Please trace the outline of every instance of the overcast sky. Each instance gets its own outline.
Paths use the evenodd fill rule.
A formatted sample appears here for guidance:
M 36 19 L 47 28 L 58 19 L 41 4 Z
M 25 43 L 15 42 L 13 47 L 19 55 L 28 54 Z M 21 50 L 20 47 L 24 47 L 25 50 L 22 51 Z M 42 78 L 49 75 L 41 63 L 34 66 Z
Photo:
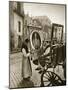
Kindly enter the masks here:
M 31 16 L 48 16 L 52 23 L 56 23 L 64 25 L 65 28 L 65 5 L 59 5 L 49 4 L 45 4 L 31 3 L 24 3 L 24 10 L 26 15 L 27 13 Z

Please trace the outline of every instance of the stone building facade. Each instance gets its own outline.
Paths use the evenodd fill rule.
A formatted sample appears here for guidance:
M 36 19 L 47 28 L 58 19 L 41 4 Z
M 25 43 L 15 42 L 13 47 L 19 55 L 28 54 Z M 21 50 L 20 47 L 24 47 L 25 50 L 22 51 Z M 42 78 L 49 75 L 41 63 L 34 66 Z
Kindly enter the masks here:
M 24 23 L 24 14 L 23 3 L 19 2 L 11 1 L 9 3 L 9 24 L 10 38 L 10 48 L 11 50 L 9 51 L 13 51 L 19 49 L 17 48 L 21 48 L 22 41 L 23 37 Z

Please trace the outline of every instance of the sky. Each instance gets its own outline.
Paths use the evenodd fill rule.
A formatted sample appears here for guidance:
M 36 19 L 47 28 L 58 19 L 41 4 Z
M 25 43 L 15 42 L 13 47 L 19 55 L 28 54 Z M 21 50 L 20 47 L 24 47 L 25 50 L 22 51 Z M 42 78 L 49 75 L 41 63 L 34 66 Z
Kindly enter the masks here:
M 64 25 L 64 30 L 65 28 L 65 5 L 61 5 L 49 4 L 45 4 L 31 3 L 24 3 L 24 11 L 26 15 L 28 12 L 29 16 L 46 16 L 50 18 L 48 19 L 50 19 L 52 23 L 56 23 Z

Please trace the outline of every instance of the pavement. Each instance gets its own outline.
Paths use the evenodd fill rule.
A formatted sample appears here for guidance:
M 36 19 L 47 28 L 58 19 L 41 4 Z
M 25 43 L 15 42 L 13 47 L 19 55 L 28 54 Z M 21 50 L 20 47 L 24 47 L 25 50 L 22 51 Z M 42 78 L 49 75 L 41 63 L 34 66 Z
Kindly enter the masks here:
M 38 73 L 39 72 L 35 70 L 37 66 L 38 65 L 34 65 L 31 60 L 32 72 L 32 76 L 30 81 L 23 81 L 22 76 L 21 78 L 22 66 L 22 53 L 20 52 L 18 53 L 10 54 L 10 88 L 20 88 L 23 87 L 23 88 L 27 87 L 25 88 L 30 87 L 39 87 L 41 83 L 40 77 L 42 76 Z M 61 66 L 57 66 L 55 70 L 55 74 L 56 73 L 63 79 L 64 79 L 63 72 L 63 70 Z M 50 71 L 53 69 L 49 69 Z

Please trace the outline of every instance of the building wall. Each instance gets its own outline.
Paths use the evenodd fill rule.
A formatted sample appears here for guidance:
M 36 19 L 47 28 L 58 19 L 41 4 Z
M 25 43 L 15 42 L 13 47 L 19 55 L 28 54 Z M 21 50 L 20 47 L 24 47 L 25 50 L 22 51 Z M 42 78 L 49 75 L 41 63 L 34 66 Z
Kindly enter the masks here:
M 9 27 L 10 37 L 9 35 L 10 39 L 10 50 L 12 51 L 14 47 L 14 17 L 13 6 L 13 2 L 10 1 L 9 4 Z
M 59 27 L 57 31 L 57 38 L 59 42 L 61 39 L 62 31 L 62 27 Z
M 24 14 L 23 3 L 19 2 L 20 8 L 20 12 L 17 5 L 19 3 L 15 1 L 10 1 L 9 4 L 9 25 L 10 39 L 10 50 L 12 51 L 18 48 L 18 46 L 19 42 L 18 37 L 21 36 L 21 41 L 22 41 L 23 33 L 24 19 Z M 19 33 L 18 27 L 19 29 L 18 22 L 19 20 L 21 24 L 21 30 Z M 23 42 L 21 42 L 21 43 L 22 43 Z
M 25 14 L 24 13 L 23 3 L 21 2 L 13 1 L 13 9 L 16 10 L 18 9 L 17 3 L 18 4 L 19 2 L 20 6 L 20 10 L 19 10 L 21 14 Z
M 14 30 L 15 34 L 14 37 L 15 35 L 14 39 L 15 43 L 15 48 L 19 47 L 18 46 L 18 36 L 21 36 L 22 38 L 23 28 L 23 22 L 22 17 L 21 17 L 15 13 L 14 14 Z M 19 20 L 21 23 L 21 30 L 20 33 L 18 27 L 19 29 L 18 24 Z

